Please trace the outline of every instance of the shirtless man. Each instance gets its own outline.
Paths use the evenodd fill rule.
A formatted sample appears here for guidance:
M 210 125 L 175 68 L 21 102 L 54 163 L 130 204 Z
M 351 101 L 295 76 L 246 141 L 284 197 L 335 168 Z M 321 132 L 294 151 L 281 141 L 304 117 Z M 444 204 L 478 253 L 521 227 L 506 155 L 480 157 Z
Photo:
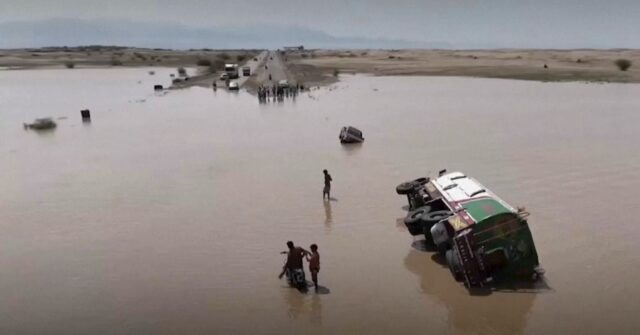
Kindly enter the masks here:
M 283 267 L 282 271 L 277 278 L 281 279 L 284 274 L 285 274 L 287 269 L 291 270 L 300 269 L 304 272 L 303 267 L 303 258 L 310 253 L 304 249 L 300 247 L 296 247 L 292 241 L 288 241 L 287 246 L 289 250 L 287 253 L 288 254 L 286 263 Z
M 325 196 L 326 194 L 327 200 L 331 200 L 330 195 L 330 193 L 332 178 L 326 169 L 323 170 L 324 178 L 323 198 L 324 201 Z

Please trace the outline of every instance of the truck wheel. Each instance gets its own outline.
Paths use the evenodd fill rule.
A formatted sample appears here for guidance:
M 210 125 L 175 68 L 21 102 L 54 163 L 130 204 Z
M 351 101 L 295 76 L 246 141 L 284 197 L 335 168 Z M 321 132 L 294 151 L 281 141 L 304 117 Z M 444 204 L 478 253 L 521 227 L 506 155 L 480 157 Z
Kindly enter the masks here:
M 447 263 L 452 275 L 456 281 L 461 281 L 463 276 L 462 275 L 462 268 L 457 257 L 457 256 L 453 250 L 447 250 L 445 256 Z
M 396 188 L 396 192 L 400 195 L 406 195 L 411 193 L 421 184 L 419 184 L 414 181 L 409 181 L 399 184 Z
M 447 210 L 441 210 L 437 211 L 433 211 L 425 214 L 422 219 L 423 221 L 431 223 L 432 225 L 452 215 L 451 211 Z
M 422 216 L 427 213 L 431 210 L 431 206 L 423 206 L 411 212 L 405 217 L 404 222 L 409 231 L 411 235 L 415 236 L 423 233 L 423 227 Z

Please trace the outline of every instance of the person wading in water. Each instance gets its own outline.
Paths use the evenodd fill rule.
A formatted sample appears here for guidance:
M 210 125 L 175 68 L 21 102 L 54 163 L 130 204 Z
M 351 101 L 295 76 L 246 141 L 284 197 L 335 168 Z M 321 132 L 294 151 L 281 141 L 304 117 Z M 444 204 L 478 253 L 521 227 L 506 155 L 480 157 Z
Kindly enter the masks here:
M 325 197 L 325 195 L 327 196 L 327 200 L 330 200 L 330 193 L 332 178 L 326 169 L 323 170 L 324 176 L 324 182 L 323 197 L 323 201 Z
M 318 252 L 318 248 L 316 244 L 312 244 L 310 247 L 311 253 L 307 254 L 306 258 L 309 263 L 309 270 L 311 274 L 314 285 L 315 291 L 318 292 L 318 273 L 320 269 L 320 256 Z
M 296 247 L 292 241 L 289 241 L 286 243 L 289 250 L 288 252 L 282 252 L 287 254 L 287 260 L 281 272 L 278 277 L 280 279 L 283 277 L 287 270 L 294 271 L 292 270 L 301 269 L 304 273 L 303 266 L 303 258 L 307 255 L 309 255 L 309 252 L 300 247 Z

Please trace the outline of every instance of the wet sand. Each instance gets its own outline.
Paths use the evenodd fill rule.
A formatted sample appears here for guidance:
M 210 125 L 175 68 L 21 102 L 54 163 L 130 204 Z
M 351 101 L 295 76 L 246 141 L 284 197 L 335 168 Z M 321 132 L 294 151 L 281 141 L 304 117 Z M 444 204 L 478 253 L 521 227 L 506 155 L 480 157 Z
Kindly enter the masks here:
M 7 71 L 0 78 L 0 296 L 0 332 L 9 334 L 130 333 L 306 334 L 400 333 L 505 334 L 584 333 L 633 334 L 637 328 L 639 257 L 636 190 L 640 187 L 639 124 L 640 98 L 637 85 L 564 83 L 437 77 L 385 77 L 345 76 L 337 85 L 298 96 L 297 100 L 261 106 L 252 95 L 194 88 L 157 95 L 150 91 L 155 80 L 144 69 Z M 395 194 L 395 184 L 445 167 L 472 175 L 513 205 L 525 205 L 532 214 L 530 222 L 542 265 L 547 271 L 545 286 L 472 297 L 430 253 L 421 252 L 401 224 L 405 199 Z M 287 239 L 306 246 L 317 242 L 322 257 L 321 294 L 302 294 L 277 279 Z M 66 117 L 52 133 L 23 131 L 21 123 L 41 116 Z M 367 140 L 361 146 L 340 146 L 337 136 L 342 125 L 361 127 Z M 321 201 L 323 168 L 333 174 L 332 202 Z M 93 123 L 82 124 L 78 110 L 90 107 Z

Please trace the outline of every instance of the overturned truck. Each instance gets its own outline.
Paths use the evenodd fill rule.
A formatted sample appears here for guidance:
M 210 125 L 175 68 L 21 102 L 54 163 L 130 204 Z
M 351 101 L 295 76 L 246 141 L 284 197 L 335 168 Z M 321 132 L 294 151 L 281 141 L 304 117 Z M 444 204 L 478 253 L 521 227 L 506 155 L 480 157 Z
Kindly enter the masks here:
M 530 215 L 523 209 L 513 208 L 474 179 L 460 172 L 447 173 L 443 169 L 437 179 L 420 178 L 400 184 L 396 188 L 397 193 L 407 196 L 410 210 L 404 221 L 411 235 L 424 235 L 427 243 L 432 244 L 445 259 L 454 279 L 463 281 L 468 288 L 481 287 L 521 278 L 531 279 L 541 275 L 536 248 L 526 218 Z

